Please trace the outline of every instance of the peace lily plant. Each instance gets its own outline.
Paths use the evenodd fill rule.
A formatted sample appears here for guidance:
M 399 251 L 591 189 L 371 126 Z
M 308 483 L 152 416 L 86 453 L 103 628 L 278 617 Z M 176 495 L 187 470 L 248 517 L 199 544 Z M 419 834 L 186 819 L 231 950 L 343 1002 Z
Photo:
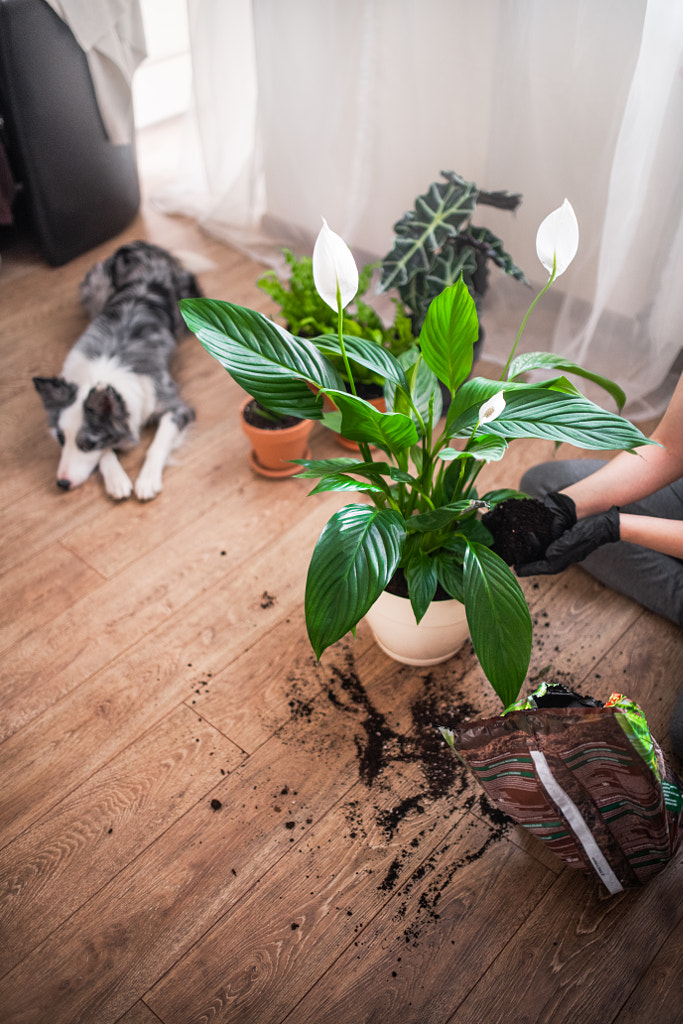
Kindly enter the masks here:
M 208 351 L 248 393 L 274 412 L 319 419 L 358 443 L 361 456 L 302 461 L 301 477 L 319 480 L 311 492 L 348 491 L 363 495 L 336 512 L 325 526 L 312 554 L 306 585 L 305 614 L 310 641 L 317 657 L 357 625 L 400 569 L 404 573 L 416 622 L 422 619 L 440 584 L 449 595 L 464 603 L 473 647 L 486 675 L 506 707 L 515 699 L 528 672 L 533 626 L 524 596 L 513 570 L 490 549 L 491 537 L 480 521 L 480 512 L 517 493 L 506 489 L 478 495 L 475 481 L 486 462 L 502 459 L 512 439 L 543 438 L 594 449 L 633 449 L 647 440 L 630 422 L 593 404 L 563 375 L 568 372 L 596 382 L 613 396 L 620 410 L 626 398 L 616 385 L 553 353 L 515 353 L 530 310 L 575 257 L 579 231 L 572 206 L 566 201 L 539 226 L 536 252 L 550 276 L 522 322 L 501 379 L 470 378 L 478 324 L 475 304 L 462 280 L 446 288 L 430 303 L 417 345 L 397 359 L 380 346 L 344 333 L 344 309 L 356 294 L 359 273 L 349 248 L 324 222 L 313 252 L 314 279 L 319 294 L 337 314 L 338 333 L 308 340 L 297 337 L 253 310 L 213 299 L 186 299 L 179 304 L 187 324 Z M 351 361 L 385 378 L 386 413 L 356 396 Z M 522 375 L 538 368 L 558 374 L 540 383 L 527 383 Z M 348 375 L 349 393 L 329 358 L 341 359 Z M 443 421 L 440 381 L 450 390 L 451 402 Z

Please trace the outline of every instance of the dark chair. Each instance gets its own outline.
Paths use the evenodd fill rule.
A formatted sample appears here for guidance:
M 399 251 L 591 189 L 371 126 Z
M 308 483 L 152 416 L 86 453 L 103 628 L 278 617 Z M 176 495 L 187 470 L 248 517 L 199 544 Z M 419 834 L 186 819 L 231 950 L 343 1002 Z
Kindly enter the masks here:
M 68 27 L 44 0 L 0 0 L 0 114 L 4 123 L 2 141 L 16 189 L 17 221 L 25 215 L 36 236 L 46 261 L 59 266 L 119 233 L 133 220 L 141 204 L 134 143 L 114 146 L 109 140 L 101 118 L 85 54 Z

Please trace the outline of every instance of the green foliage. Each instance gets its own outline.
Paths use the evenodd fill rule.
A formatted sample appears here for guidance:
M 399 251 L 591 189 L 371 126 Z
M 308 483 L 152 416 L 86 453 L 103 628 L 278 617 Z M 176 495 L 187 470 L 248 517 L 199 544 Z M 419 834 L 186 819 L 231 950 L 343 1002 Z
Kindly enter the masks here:
M 649 442 L 630 422 L 591 403 L 562 375 L 536 385 L 518 379 L 522 372 L 537 365 L 594 379 L 619 399 L 615 385 L 557 357 L 538 353 L 511 359 L 506 377 L 497 381 L 469 377 L 478 324 L 475 303 L 462 277 L 439 293 L 430 305 L 418 342 L 397 357 L 382 345 L 346 333 L 334 336 L 327 321 L 322 336 L 309 340 L 296 336 L 256 313 L 234 305 L 203 299 L 182 300 L 181 313 L 204 346 L 248 392 L 274 411 L 322 418 L 323 395 L 333 402 L 344 435 L 359 442 L 362 457 L 301 461 L 303 478 L 319 480 L 313 491 L 357 491 L 367 503 L 351 503 L 333 515 L 317 542 L 308 571 L 305 608 L 309 636 L 316 656 L 355 627 L 399 568 L 405 573 L 416 618 L 420 620 L 440 583 L 451 596 L 464 602 L 474 649 L 487 676 L 506 707 L 516 698 L 529 666 L 532 626 L 524 597 L 514 572 L 490 549 L 491 538 L 479 519 L 480 511 L 515 493 L 504 489 L 478 498 L 475 481 L 486 462 L 503 457 L 511 440 L 522 437 L 539 437 L 595 449 L 631 449 Z M 385 380 L 386 413 L 346 392 L 334 363 L 345 348 L 355 364 Z M 453 193 L 443 189 L 432 194 L 423 209 L 451 216 Z M 506 404 L 495 419 L 482 416 L 481 408 L 503 391 Z M 472 189 L 459 199 L 457 218 L 467 219 L 475 197 Z M 441 420 L 441 383 L 450 391 L 451 401 L 445 422 Z M 407 243 L 397 255 L 396 268 L 418 257 Z M 374 457 L 370 444 L 382 454 Z
M 484 192 L 452 171 L 443 171 L 444 182 L 433 182 L 426 192 L 416 198 L 413 211 L 406 212 L 394 226 L 395 240 L 391 250 L 382 261 L 381 287 L 384 291 L 396 287 L 405 306 L 410 310 L 413 330 L 419 333 L 432 300 L 446 288 L 454 284 L 462 277 L 478 306 L 488 287 L 488 261 L 492 262 L 510 276 L 526 283 L 525 275 L 504 249 L 502 241 L 488 229 L 474 226 L 471 221 L 476 205 L 481 204 L 514 211 L 521 201 L 521 197 L 504 192 Z
M 289 271 L 289 277 L 283 281 L 273 270 L 265 272 L 256 283 L 279 305 L 279 316 L 292 334 L 299 337 L 312 339 L 327 335 L 337 335 L 337 316 L 320 297 L 315 288 L 312 269 L 312 256 L 297 257 L 287 248 L 283 252 Z M 373 307 L 362 299 L 370 285 L 373 273 L 379 264 L 366 264 L 359 274 L 359 286 L 355 301 L 344 313 L 344 331 L 347 336 L 364 339 L 397 357 L 417 343 L 413 333 L 411 317 L 406 314 L 399 299 L 394 299 L 395 317 L 393 324 L 386 327 Z M 364 362 L 356 362 L 350 352 L 353 364 L 354 380 L 358 383 L 383 385 L 384 379 L 381 374 L 370 371 Z M 327 355 L 342 377 L 346 376 L 341 356 L 337 353 L 328 350 Z

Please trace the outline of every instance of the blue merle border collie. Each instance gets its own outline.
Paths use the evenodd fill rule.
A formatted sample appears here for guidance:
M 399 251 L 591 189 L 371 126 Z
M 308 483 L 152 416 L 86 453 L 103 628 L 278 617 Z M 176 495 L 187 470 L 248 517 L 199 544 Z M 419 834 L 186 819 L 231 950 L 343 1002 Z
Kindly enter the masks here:
M 47 411 L 50 430 L 63 449 L 57 472 L 57 486 L 67 491 L 82 485 L 98 466 L 108 495 L 115 500 L 127 499 L 134 489 L 115 453 L 137 445 L 142 427 L 156 423 L 157 429 L 134 487 L 135 496 L 142 501 L 152 500 L 162 489 L 162 471 L 173 449 L 181 443 L 187 426 L 195 419 L 194 410 L 183 401 L 169 370 L 169 362 L 185 326 L 178 307 L 179 299 L 202 296 L 194 274 L 169 252 L 143 241 L 135 241 L 116 250 L 108 259 L 92 267 L 80 284 L 80 300 L 93 320 L 68 353 L 60 377 L 33 377 L 33 381 Z

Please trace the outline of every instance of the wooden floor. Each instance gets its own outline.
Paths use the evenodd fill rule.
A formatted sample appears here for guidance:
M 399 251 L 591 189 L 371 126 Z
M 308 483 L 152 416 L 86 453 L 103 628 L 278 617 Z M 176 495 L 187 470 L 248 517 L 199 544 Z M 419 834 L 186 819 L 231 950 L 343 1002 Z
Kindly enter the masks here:
M 373 645 L 365 624 L 316 663 L 305 636 L 302 603 L 307 557 L 338 496 L 309 496 L 306 481 L 266 481 L 252 474 L 236 412 L 242 394 L 193 337 L 181 343 L 176 373 L 198 416 L 191 437 L 167 470 L 163 493 L 151 503 L 108 501 L 98 477 L 69 495 L 55 487 L 57 454 L 30 376 L 55 373 L 86 321 L 77 301 L 77 284 L 92 263 L 133 237 L 206 254 L 217 266 L 201 278 L 207 294 L 270 310 L 256 283 L 261 268 L 201 233 L 187 220 L 162 216 L 147 207 L 121 237 L 57 270 L 46 266 L 28 240 L 7 243 L 0 273 L 2 516 L 0 739 L 0 1018 L 4 1024 L 218 1024 L 409 1024 L 611 1024 L 681 1022 L 681 857 L 643 889 L 608 898 L 596 883 L 563 867 L 521 829 L 502 821 L 437 737 L 436 726 L 498 711 L 468 643 L 452 661 L 430 670 L 396 666 Z M 529 687 L 548 674 L 602 698 L 619 689 L 642 703 L 654 733 L 668 753 L 668 717 L 683 674 L 681 632 L 573 568 L 559 578 L 524 582 L 536 627 Z M 504 461 L 488 467 L 489 482 L 515 486 L 524 467 L 553 455 L 551 444 L 520 442 Z M 316 458 L 339 454 L 333 438 L 317 424 L 311 440 Z M 123 459 L 133 476 L 142 459 L 139 449 Z

